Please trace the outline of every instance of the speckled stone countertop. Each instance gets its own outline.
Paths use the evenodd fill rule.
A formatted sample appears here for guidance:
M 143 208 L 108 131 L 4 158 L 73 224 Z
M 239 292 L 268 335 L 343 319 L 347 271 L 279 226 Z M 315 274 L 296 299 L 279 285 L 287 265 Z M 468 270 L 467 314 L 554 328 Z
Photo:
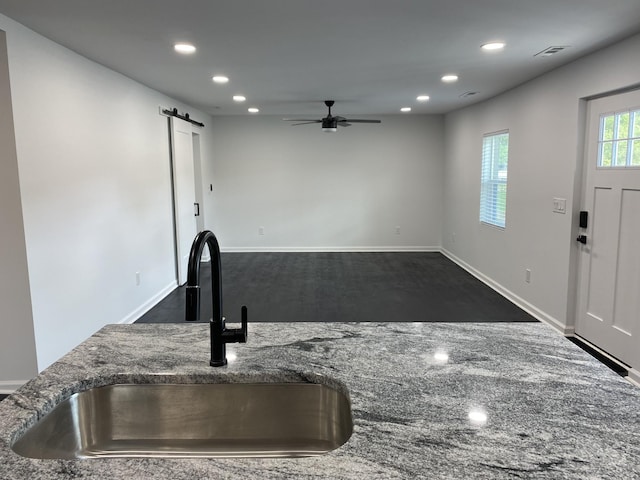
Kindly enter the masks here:
M 9 479 L 249 479 L 311 478 L 342 479 L 434 479 L 501 478 L 640 479 L 640 388 L 632 386 L 543 323 L 491 324 L 388 323 L 332 324 L 306 323 L 250 324 L 248 343 L 228 346 L 238 357 L 224 368 L 210 368 L 207 324 L 158 324 L 108 325 L 0 404 L 0 479 Z M 303 378 L 311 373 L 341 381 L 349 389 L 354 420 L 354 433 L 348 443 L 323 456 L 299 458 L 209 459 L 123 459 L 43 460 L 23 458 L 9 448 L 28 423 L 74 392 L 99 385 L 123 382 L 230 382 L 264 378 Z M 483 412 L 487 421 L 470 419 L 470 412 Z

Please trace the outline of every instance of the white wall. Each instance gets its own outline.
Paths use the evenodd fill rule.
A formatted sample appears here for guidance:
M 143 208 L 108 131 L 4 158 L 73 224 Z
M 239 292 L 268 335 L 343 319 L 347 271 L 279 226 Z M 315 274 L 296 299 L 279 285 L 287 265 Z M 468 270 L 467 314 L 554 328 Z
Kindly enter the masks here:
M 382 124 L 355 124 L 332 134 L 322 132 L 319 125 L 293 126 L 276 116 L 215 117 L 213 123 L 214 146 L 213 155 L 214 169 L 209 173 L 214 192 L 206 194 L 208 218 L 206 223 L 219 232 L 221 248 L 228 250 L 385 250 L 440 248 L 441 240 L 441 206 L 443 175 L 443 116 L 381 116 Z M 264 227 L 264 235 L 259 235 L 259 227 Z M 400 227 L 400 235 L 396 235 L 396 227 Z
M 0 16 L 0 27 L 7 32 L 7 38 L 18 163 L 38 366 L 41 370 L 107 323 L 130 322 L 175 285 L 167 119 L 159 114 L 159 106 L 178 107 L 182 112 L 187 107 L 108 69 L 86 59 L 40 36 L 5 17 Z M 209 155 L 210 139 L 205 128 L 202 132 L 203 158 Z M 190 108 L 191 117 L 210 123 L 210 117 Z M 136 286 L 136 271 L 141 273 L 141 286 Z M 9 326 L 2 322 L 2 337 Z
M 0 336 L 0 393 L 13 390 L 23 381 L 37 374 L 35 342 L 34 338 L 26 252 L 15 143 L 5 33 L 0 31 L 0 116 L 0 307 L 0 328 L 2 332 Z
M 579 60 L 490 100 L 447 115 L 445 124 L 446 146 L 443 245 L 446 250 L 517 300 L 530 304 L 534 312 L 562 328 L 573 326 L 575 256 L 577 229 L 577 213 L 580 209 L 584 108 L 584 98 L 640 83 L 640 35 Z M 510 130 L 509 173 L 507 201 L 507 227 L 504 231 L 479 224 L 480 151 L 483 134 L 502 129 Z M 551 212 L 553 197 L 566 198 L 568 214 L 564 215 Z M 532 269 L 531 283 L 525 283 L 525 268 Z

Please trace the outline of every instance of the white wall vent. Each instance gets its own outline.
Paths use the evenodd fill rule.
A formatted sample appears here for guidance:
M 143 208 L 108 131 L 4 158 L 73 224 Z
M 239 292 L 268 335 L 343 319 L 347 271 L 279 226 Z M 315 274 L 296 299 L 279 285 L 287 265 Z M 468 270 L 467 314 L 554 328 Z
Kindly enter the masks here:
M 570 48 L 567 46 L 551 46 L 540 52 L 539 52 L 533 56 L 539 56 L 546 57 L 551 56 L 562 51 L 567 48 Z

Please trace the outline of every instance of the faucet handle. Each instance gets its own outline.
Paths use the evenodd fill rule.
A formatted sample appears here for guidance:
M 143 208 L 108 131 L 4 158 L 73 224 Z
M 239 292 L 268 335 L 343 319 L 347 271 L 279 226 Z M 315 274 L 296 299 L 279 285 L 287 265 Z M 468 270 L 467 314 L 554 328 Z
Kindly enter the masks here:
M 248 323 L 248 310 L 246 305 L 241 306 L 241 334 L 242 338 L 239 343 L 246 343 L 247 339 Z
M 246 306 L 242 306 L 241 311 L 241 328 L 229 329 L 224 329 L 222 333 L 223 341 L 225 343 L 246 343 L 247 339 L 247 331 L 248 315 Z

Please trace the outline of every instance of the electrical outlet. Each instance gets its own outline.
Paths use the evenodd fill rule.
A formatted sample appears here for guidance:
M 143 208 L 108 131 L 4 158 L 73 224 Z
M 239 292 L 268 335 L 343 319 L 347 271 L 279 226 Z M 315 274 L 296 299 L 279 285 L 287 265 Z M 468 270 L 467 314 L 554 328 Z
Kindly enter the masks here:
M 530 283 L 531 281 L 531 271 L 530 269 L 526 269 L 525 272 L 525 281 L 526 283 Z
M 258 234 L 260 235 L 264 235 L 264 227 L 260 226 L 258 229 Z
M 400 235 L 400 226 L 397 226 L 396 225 L 395 230 L 396 235 Z
M 136 272 L 135 275 L 136 282 L 136 286 L 139 286 L 141 283 L 141 274 L 140 272 Z

